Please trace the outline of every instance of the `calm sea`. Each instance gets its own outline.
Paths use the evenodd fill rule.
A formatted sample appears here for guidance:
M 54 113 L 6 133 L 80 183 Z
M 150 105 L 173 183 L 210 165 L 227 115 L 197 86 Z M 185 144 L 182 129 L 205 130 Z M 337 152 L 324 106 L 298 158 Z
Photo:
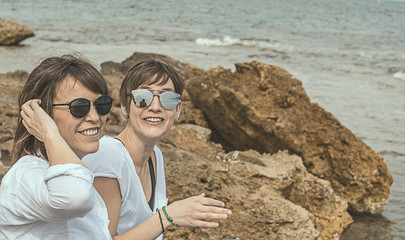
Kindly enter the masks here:
M 234 63 L 256 60 L 271 64 L 281 65 L 302 81 L 310 97 L 335 116 L 372 148 L 383 155 L 394 177 L 390 201 L 381 217 L 356 217 L 356 221 L 345 233 L 341 239 L 405 239 L 405 0 L 285 0 L 281 1 L 267 0 L 168 0 L 164 1 L 148 0 L 37 0 L 33 1 L 19 0 L 0 0 L 0 18 L 24 24 L 35 31 L 36 37 L 24 41 L 21 46 L 0 47 L 0 73 L 21 69 L 29 71 L 45 56 L 76 50 L 81 52 L 97 65 L 105 61 L 122 61 L 136 51 L 160 53 L 207 69 L 219 65 L 234 69 Z

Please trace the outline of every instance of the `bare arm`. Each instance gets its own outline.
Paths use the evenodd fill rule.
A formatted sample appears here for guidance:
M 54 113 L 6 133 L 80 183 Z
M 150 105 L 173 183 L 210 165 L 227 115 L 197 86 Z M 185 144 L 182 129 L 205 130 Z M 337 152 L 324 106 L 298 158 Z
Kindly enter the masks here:
M 122 197 L 120 191 L 119 181 L 115 178 L 100 177 L 96 177 L 93 184 L 96 189 L 105 202 L 107 208 L 109 220 L 110 220 L 109 227 L 110 235 L 115 236 L 117 231 L 118 223 L 120 215 Z
M 226 219 L 231 213 L 230 209 L 225 209 L 223 202 L 213 199 L 205 197 L 205 193 L 200 195 L 177 201 L 166 207 L 166 210 L 169 216 L 173 218 L 174 223 L 183 227 L 217 227 L 219 224 L 213 221 Z M 141 224 L 134 228 L 122 234 L 113 237 L 114 240 L 127 240 L 131 239 L 148 240 L 157 238 L 162 232 L 162 228 L 158 213 L 155 213 Z M 165 231 L 172 225 L 167 219 L 162 210 L 158 210 L 160 211 Z

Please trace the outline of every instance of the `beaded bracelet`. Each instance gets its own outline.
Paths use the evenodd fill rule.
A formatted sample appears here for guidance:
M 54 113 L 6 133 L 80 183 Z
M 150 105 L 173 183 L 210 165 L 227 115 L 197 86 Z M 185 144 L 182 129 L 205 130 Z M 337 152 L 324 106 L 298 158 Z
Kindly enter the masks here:
M 167 219 L 172 225 L 176 227 L 180 227 L 181 226 L 177 225 L 174 223 L 172 218 L 170 217 L 165 209 L 165 206 L 163 206 L 162 209 Z
M 162 230 L 162 234 L 165 234 L 165 231 L 162 219 L 161 214 L 159 209 L 157 208 L 156 210 L 158 213 L 161 225 Z

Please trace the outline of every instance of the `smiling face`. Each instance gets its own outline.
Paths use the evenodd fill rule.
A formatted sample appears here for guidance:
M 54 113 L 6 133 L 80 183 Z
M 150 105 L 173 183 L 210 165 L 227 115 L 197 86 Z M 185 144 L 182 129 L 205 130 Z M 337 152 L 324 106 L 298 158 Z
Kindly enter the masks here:
M 58 106 L 54 107 L 52 116 L 59 129 L 61 135 L 76 154 L 80 158 L 87 154 L 92 153 L 97 151 L 99 146 L 99 140 L 101 137 L 103 128 L 106 121 L 106 116 L 99 116 L 92 104 L 89 112 L 84 118 L 76 118 L 71 115 L 68 106 Z M 77 98 L 84 98 L 93 101 L 102 95 L 100 94 L 94 93 L 73 78 L 69 76 L 60 83 L 61 84 L 57 87 L 53 104 L 68 103 Z
M 132 99 L 130 103 L 130 108 L 129 116 L 124 107 L 122 107 L 123 112 L 129 117 L 128 119 L 127 128 L 132 130 L 139 140 L 149 142 L 155 142 L 169 130 L 172 126 L 176 118 L 178 118 L 180 114 L 181 110 L 181 100 L 178 106 L 172 110 L 167 110 L 162 107 L 158 98 L 158 96 L 154 96 L 153 100 L 149 107 L 137 107 L 134 103 Z M 141 85 L 138 89 L 158 90 L 151 92 L 158 93 L 165 91 L 170 91 L 174 92 L 174 83 L 170 80 L 163 85 L 158 85 L 162 83 L 158 83 L 149 85 Z

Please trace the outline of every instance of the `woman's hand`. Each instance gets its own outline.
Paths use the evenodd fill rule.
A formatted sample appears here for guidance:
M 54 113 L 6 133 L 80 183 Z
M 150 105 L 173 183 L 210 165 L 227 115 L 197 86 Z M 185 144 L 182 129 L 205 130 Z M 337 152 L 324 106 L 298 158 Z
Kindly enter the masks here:
M 28 132 L 34 136 L 39 140 L 43 142 L 48 133 L 54 132 L 58 132 L 58 128 L 53 120 L 42 108 L 42 107 L 38 105 L 42 102 L 38 99 L 32 99 L 23 104 L 21 112 L 22 120 L 23 125 L 24 125 Z
M 221 220 L 226 220 L 231 213 L 231 210 L 224 208 L 225 204 L 221 201 L 210 198 L 205 197 L 204 193 L 200 194 L 202 195 L 192 197 L 182 200 L 176 201 L 165 208 L 168 214 L 173 220 L 174 223 L 180 226 L 185 227 L 216 227 L 220 224 L 212 221 Z M 165 216 L 162 217 L 167 220 Z

